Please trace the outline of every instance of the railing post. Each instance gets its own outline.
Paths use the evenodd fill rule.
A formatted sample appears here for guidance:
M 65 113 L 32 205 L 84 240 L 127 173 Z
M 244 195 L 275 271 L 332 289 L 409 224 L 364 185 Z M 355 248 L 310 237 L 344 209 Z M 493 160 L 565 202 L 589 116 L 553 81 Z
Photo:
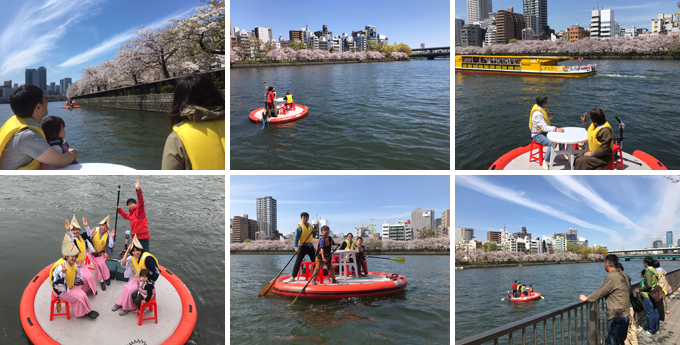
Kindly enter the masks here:
M 592 345 L 599 345 L 598 328 L 597 305 L 596 301 L 595 303 L 589 303 L 589 318 L 588 316 L 589 327 L 588 342 Z

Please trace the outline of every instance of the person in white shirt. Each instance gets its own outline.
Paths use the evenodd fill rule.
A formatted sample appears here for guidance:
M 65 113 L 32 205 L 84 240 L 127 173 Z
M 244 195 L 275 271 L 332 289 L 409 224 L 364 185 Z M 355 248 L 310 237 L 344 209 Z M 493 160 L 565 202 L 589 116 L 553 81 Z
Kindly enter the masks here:
M 532 139 L 535 142 L 546 146 L 542 169 L 548 170 L 548 161 L 550 163 L 552 142 L 547 137 L 547 132 L 564 132 L 564 130 L 553 125 L 552 127 L 551 120 L 554 115 L 552 112 L 548 112 L 548 98 L 544 95 L 539 95 L 536 99 L 536 104 L 531 108 L 529 127 L 531 131 Z

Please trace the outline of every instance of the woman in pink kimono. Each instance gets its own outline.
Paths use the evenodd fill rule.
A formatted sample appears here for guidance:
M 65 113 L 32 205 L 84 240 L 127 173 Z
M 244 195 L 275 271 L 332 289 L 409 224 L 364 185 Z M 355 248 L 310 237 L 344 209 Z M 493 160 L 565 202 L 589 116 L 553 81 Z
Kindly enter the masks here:
M 81 228 L 77 222 L 75 215 L 74 215 L 70 225 L 68 220 L 65 220 L 64 224 L 67 231 L 68 236 L 77 247 L 79 251 L 79 253 L 76 259 L 76 265 L 81 271 L 83 278 L 84 285 L 81 287 L 84 292 L 91 290 L 94 295 L 97 295 L 97 290 L 95 280 L 86 264 L 87 252 L 93 250 L 86 232 L 80 233 Z M 84 217 L 82 221 L 86 221 Z
M 80 252 L 77 245 L 73 243 L 69 236 L 65 233 L 62 243 L 62 253 L 63 257 L 54 263 L 50 271 L 49 282 L 52 288 L 52 293 L 62 301 L 69 302 L 76 317 L 80 317 L 87 316 L 92 319 L 96 319 L 100 313 L 93 310 L 86 294 L 81 288 L 84 283 L 81 269 L 76 265 L 76 260 Z

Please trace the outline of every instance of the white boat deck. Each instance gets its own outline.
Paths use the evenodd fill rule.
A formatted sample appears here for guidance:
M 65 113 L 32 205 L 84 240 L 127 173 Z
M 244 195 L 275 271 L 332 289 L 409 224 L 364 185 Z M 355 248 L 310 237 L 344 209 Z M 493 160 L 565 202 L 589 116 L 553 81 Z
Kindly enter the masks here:
M 112 280 L 106 291 L 102 291 L 100 286 L 97 287 L 98 294 L 94 296 L 88 291 L 88 295 L 92 308 L 99 313 L 99 318 L 91 319 L 87 316 L 76 318 L 72 308 L 70 308 L 71 319 L 69 320 L 64 316 L 55 316 L 53 322 L 49 320 L 51 289 L 48 278 L 40 287 L 35 298 L 35 308 L 37 321 L 47 335 L 61 344 L 113 344 L 117 345 L 128 344 L 136 340 L 144 340 L 138 344 L 161 344 L 170 338 L 177 328 L 182 318 L 182 303 L 179 295 L 171 283 L 161 276 L 156 283 L 158 310 L 158 325 L 152 320 L 143 321 L 141 326 L 137 326 L 138 318 L 132 311 L 123 317 L 119 315 L 120 309 L 114 312 L 110 310 L 116 304 L 126 282 Z M 153 313 L 146 309 L 144 317 L 152 317 Z M 62 302 L 62 313 L 66 307 Z
M 505 166 L 504 170 L 539 170 L 543 171 L 542 167 L 536 159 L 529 162 L 529 152 L 526 152 L 513 160 Z M 639 159 L 625 152 L 623 154 L 624 170 L 652 170 L 648 165 Z M 554 159 L 552 170 L 570 170 L 571 168 L 568 160 Z
M 360 284 L 375 283 L 389 281 L 390 279 L 385 276 L 370 274 L 366 276 L 354 277 L 349 277 L 345 280 L 339 276 L 335 276 L 338 284 L 334 284 L 330 283 L 327 279 L 324 279 L 323 285 L 339 285 Z M 293 284 L 303 286 L 308 282 L 304 277 L 299 277 L 299 280 L 287 283 L 283 282 L 286 284 Z M 312 285 L 310 282 L 310 286 Z

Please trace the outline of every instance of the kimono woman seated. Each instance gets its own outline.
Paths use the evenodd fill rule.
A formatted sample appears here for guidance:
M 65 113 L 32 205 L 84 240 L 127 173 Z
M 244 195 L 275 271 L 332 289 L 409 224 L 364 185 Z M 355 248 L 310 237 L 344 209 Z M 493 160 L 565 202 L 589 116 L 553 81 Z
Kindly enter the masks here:
M 149 271 L 149 280 L 155 283 L 160 275 L 160 271 L 157 259 L 151 253 L 145 252 L 136 235 L 125 253 L 121 262 L 125 269 L 124 276 L 130 280 L 125 286 L 117 303 L 112 307 L 112 312 L 122 308 L 119 315 L 123 316 L 135 309 L 132 297 L 133 293 L 138 291 L 139 287 L 138 282 L 139 274 L 143 268 Z

